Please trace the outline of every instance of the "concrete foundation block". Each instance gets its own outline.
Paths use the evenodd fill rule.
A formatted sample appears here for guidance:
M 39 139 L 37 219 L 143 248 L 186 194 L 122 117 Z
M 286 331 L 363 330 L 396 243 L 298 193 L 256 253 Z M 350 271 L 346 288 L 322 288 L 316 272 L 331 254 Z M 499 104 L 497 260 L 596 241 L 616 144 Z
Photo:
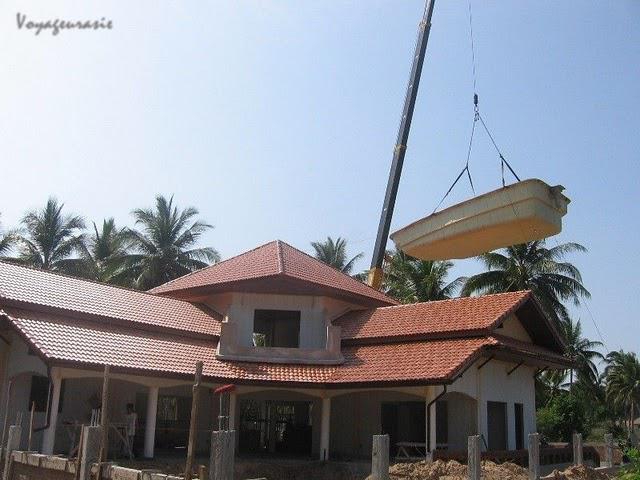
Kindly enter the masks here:
M 166 474 L 151 472 L 153 473 L 149 473 L 149 478 L 148 480 L 167 480 L 167 476 L 168 477 Z M 147 480 L 143 478 L 142 480 Z
M 7 440 L 6 449 L 7 454 L 5 459 L 5 463 L 3 473 L 3 480 L 8 480 L 10 473 L 10 466 L 12 462 L 12 452 L 18 450 L 20 446 L 22 431 L 22 426 L 10 426 Z
M 111 480 L 140 480 L 141 471 L 136 469 L 127 468 L 119 466 L 113 466 L 111 469 L 110 476 Z

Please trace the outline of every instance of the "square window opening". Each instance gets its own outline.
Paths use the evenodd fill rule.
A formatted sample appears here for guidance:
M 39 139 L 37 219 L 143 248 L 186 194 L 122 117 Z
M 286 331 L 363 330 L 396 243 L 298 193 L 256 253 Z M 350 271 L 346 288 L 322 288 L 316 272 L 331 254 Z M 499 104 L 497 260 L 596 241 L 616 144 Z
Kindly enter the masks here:
M 301 312 L 288 310 L 276 310 L 256 309 L 254 315 L 253 341 L 254 346 L 265 347 L 299 348 L 300 324 Z

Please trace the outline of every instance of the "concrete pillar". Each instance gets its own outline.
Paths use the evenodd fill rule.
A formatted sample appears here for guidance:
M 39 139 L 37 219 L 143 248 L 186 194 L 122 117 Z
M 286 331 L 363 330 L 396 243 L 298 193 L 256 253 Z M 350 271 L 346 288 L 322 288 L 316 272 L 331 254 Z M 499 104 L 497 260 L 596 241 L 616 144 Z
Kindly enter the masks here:
M 42 453 L 48 455 L 53 454 L 55 443 L 56 430 L 57 424 L 59 404 L 61 389 L 62 379 L 60 376 L 52 374 L 53 389 L 52 400 L 50 405 L 49 426 L 44 432 L 42 448 Z
M 325 461 L 329 459 L 330 433 L 331 402 L 330 396 L 322 399 L 321 421 L 320 430 L 320 451 L 319 456 L 321 461 Z
M 7 444 L 5 454 L 5 462 L 3 472 L 3 480 L 8 480 L 10 472 L 10 467 L 12 452 L 19 449 L 21 441 L 22 427 L 20 426 L 10 426 L 7 440 Z
M 479 435 L 468 436 L 468 480 L 481 480 L 481 439 Z
M 101 445 L 102 431 L 100 426 L 84 426 L 83 428 L 84 432 L 82 436 L 82 440 L 81 455 L 79 469 L 79 480 L 90 480 L 91 474 L 91 466 L 99 460 L 100 449 Z
M 430 431 L 430 449 L 431 449 L 430 453 L 433 453 L 436 449 L 437 441 L 436 437 L 437 431 L 437 402 L 434 402 L 430 408 L 430 427 L 429 425 Z
M 528 468 L 529 474 L 529 480 L 540 480 L 540 441 L 538 433 L 533 433 L 528 435 L 528 454 L 529 464 Z
M 144 450 L 144 458 L 153 458 L 154 456 L 155 435 L 156 429 L 157 409 L 158 401 L 159 387 L 148 387 L 147 406 L 145 427 Z
M 234 476 L 234 469 L 235 447 L 236 442 L 235 437 L 235 431 L 212 431 L 209 472 L 209 480 L 233 480 Z
M 228 430 L 236 430 L 235 425 L 236 425 L 237 397 L 237 393 L 232 390 L 229 394 L 229 415 Z
M 582 465 L 583 463 L 582 435 L 579 433 L 574 433 L 572 437 L 573 445 L 573 459 L 575 465 Z
M 605 443 L 605 460 L 602 466 L 611 468 L 613 465 L 613 435 L 609 433 L 604 435 Z
M 371 476 L 373 480 L 389 480 L 389 435 L 373 435 L 372 458 L 372 467 Z

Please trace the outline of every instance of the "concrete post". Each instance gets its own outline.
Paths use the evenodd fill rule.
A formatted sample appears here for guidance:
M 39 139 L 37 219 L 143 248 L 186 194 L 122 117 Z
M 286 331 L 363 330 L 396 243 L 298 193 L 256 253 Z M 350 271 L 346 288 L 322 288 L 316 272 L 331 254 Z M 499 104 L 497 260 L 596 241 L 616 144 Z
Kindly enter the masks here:
M 540 480 L 540 439 L 538 433 L 531 433 L 528 437 L 528 448 L 529 468 L 528 466 L 529 474 L 529 480 Z
M 481 439 L 479 435 L 468 436 L 468 480 L 481 480 Z
M 371 477 L 375 480 L 389 480 L 389 435 L 373 435 L 372 460 L 372 472 Z
M 325 461 L 329 459 L 330 433 L 331 397 L 322 398 L 321 422 L 320 429 L 320 460 Z
M 78 480 L 90 480 L 92 464 L 98 462 L 99 458 L 102 434 L 102 430 L 100 426 L 83 426 L 81 453 L 79 465 L 79 475 Z
M 574 433 L 572 438 L 573 442 L 573 459 L 575 465 L 583 465 L 583 457 L 582 436 L 580 433 Z
M 235 431 L 212 431 L 209 472 L 208 480 L 233 480 L 234 476 L 235 440 Z
M 59 404 L 61 390 L 62 378 L 57 375 L 52 376 L 53 385 L 52 400 L 50 404 L 49 426 L 44 433 L 42 447 L 42 453 L 48 455 L 53 454 L 55 442 Z
M 435 402 L 431 405 L 430 420 L 430 433 L 429 431 L 430 439 L 430 452 L 427 452 L 432 454 L 437 448 L 437 402 Z
M 603 465 L 604 466 L 609 468 L 613 467 L 613 435 L 609 433 L 604 435 L 605 443 L 605 461 Z
M 21 441 L 22 427 L 20 426 L 10 426 L 9 429 L 5 454 L 5 461 L 3 473 L 3 480 L 9 480 L 10 474 L 10 466 L 12 458 L 12 452 L 19 449 Z
M 234 390 L 229 393 L 229 410 L 228 431 L 235 431 L 236 415 L 237 394 Z
M 155 437 L 157 413 L 158 398 L 159 392 L 159 387 L 149 387 L 148 391 L 146 419 L 145 426 L 144 449 L 144 458 L 154 458 L 154 453 Z

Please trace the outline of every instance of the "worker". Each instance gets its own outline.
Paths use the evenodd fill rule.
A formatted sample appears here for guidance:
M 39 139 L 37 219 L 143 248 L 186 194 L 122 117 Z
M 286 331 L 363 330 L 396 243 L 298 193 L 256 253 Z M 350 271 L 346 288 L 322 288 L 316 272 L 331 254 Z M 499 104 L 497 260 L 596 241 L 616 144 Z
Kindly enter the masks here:
M 128 444 L 129 451 L 132 456 L 133 454 L 134 448 L 134 442 L 136 430 L 137 420 L 137 414 L 134 409 L 134 404 L 129 402 L 126 406 L 127 415 L 126 413 L 126 433 Z

